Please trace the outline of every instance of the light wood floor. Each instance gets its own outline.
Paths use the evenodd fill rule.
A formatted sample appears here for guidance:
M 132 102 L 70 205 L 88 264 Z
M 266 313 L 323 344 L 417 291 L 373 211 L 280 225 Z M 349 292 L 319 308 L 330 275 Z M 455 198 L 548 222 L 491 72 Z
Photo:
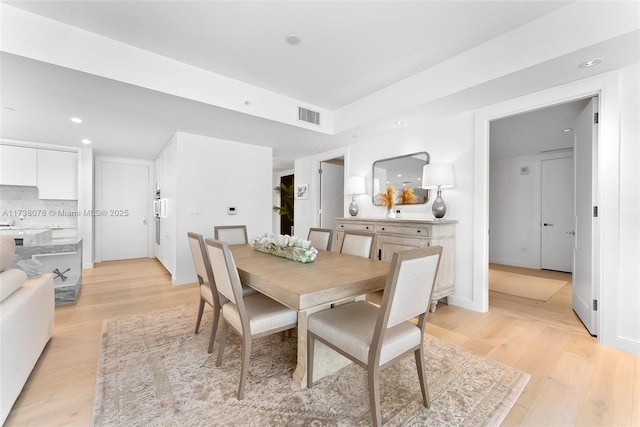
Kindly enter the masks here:
M 612 426 L 640 426 L 640 357 L 601 346 L 589 335 L 571 310 L 571 289 L 569 284 L 546 303 L 491 292 L 489 313 L 478 313 L 453 306 L 439 305 L 437 311 L 431 315 L 427 330 L 432 335 L 532 374 L 529 383 L 502 425 L 553 426 L 591 425 Z M 197 285 L 171 286 L 169 273 L 153 258 L 99 263 L 93 269 L 84 271 L 82 295 L 76 305 L 56 308 L 54 334 L 10 414 L 5 426 L 88 426 L 90 421 L 102 323 L 103 319 L 195 302 L 199 299 Z M 533 270 L 531 274 L 557 274 Z

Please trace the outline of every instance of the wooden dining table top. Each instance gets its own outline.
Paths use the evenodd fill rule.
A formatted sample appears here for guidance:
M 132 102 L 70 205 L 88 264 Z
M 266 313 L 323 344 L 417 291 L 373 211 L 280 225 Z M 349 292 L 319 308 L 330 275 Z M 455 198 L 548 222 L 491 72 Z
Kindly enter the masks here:
M 256 251 L 248 245 L 229 245 L 242 283 L 252 287 L 290 308 L 300 311 L 324 304 L 336 302 L 346 298 L 370 293 L 384 288 L 390 266 L 388 262 L 365 258 L 328 251 L 319 250 L 316 259 L 310 263 L 303 263 Z

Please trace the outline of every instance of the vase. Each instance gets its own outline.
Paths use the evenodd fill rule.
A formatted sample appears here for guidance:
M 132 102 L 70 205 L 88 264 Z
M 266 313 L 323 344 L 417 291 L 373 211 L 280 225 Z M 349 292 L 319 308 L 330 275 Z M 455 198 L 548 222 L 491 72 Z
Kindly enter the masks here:
M 393 208 L 388 208 L 386 216 L 389 219 L 394 219 L 396 218 L 396 214 Z

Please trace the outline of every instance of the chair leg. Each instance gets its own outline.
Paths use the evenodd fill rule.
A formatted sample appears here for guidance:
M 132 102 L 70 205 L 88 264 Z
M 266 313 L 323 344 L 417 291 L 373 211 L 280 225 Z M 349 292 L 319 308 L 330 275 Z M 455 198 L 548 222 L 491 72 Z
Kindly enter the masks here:
M 426 369 L 424 361 L 424 352 L 421 344 L 420 347 L 414 352 L 416 363 L 417 371 L 421 389 L 424 407 L 430 408 L 430 401 L 426 377 Z
M 209 343 L 208 352 L 210 355 L 213 351 L 213 348 L 216 335 L 219 322 L 220 313 L 220 309 L 219 308 L 214 306 L 213 309 L 213 322 L 210 339 Z
M 222 362 L 223 354 L 226 342 L 228 330 L 228 325 L 227 323 L 223 321 L 223 325 L 222 334 L 220 338 L 219 354 L 216 362 L 216 366 L 220 366 Z
M 371 413 L 373 424 L 374 426 L 378 427 L 382 425 L 382 420 L 380 404 L 379 379 L 378 374 L 378 367 L 372 366 L 368 366 L 368 384 Z
M 203 314 L 205 302 L 204 298 L 200 298 L 199 308 L 197 318 L 194 334 L 198 334 L 201 321 Z
M 315 339 L 313 335 L 307 332 L 307 388 L 311 389 L 313 382 L 313 375 L 314 359 L 314 355 Z
M 238 392 L 238 400 L 242 400 L 244 397 L 244 392 L 248 371 L 250 359 L 251 349 L 251 337 L 245 334 L 243 337 L 244 342 L 243 345 L 243 358 L 241 370 L 240 381 Z

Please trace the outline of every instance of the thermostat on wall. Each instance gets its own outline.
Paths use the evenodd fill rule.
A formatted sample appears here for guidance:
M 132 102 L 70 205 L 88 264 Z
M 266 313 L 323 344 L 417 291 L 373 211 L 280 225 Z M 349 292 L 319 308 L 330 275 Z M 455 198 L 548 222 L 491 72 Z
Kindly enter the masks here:
M 228 210 L 228 215 L 235 215 L 236 213 L 236 208 L 234 207 L 229 207 Z

